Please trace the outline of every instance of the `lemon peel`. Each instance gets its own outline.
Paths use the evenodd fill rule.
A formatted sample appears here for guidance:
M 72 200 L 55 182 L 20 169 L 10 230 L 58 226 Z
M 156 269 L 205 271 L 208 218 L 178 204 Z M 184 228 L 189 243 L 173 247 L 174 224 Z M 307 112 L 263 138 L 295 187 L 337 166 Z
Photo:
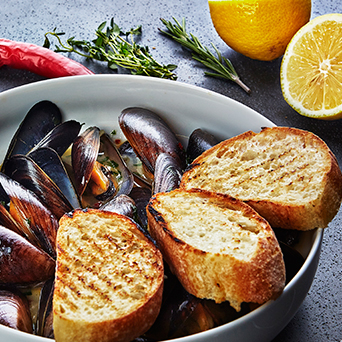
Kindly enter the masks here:
M 285 51 L 287 45 L 297 30 L 309 21 L 311 13 L 311 0 L 286 0 L 288 1 L 276 0 L 209 0 L 208 3 L 212 21 L 217 32 L 226 44 L 236 51 L 250 58 L 265 61 L 271 61 L 281 56 Z

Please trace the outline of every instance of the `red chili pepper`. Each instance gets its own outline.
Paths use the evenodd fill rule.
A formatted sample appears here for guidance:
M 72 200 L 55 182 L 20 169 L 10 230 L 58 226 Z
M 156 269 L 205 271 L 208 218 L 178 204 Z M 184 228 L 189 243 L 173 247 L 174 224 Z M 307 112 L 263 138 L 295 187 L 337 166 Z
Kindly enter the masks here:
M 53 78 L 77 75 L 90 75 L 94 73 L 81 64 L 64 56 L 54 52 L 46 48 L 33 44 L 13 41 L 5 39 L 0 39 L 0 67 L 6 65 L 12 68 L 26 70 L 48 78 Z

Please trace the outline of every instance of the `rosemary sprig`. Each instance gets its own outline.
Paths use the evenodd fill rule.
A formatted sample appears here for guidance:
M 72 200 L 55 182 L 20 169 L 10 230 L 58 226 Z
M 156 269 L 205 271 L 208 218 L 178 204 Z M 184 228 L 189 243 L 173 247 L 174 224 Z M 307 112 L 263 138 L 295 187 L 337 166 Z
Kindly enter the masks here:
M 60 37 L 66 33 L 62 32 L 56 32 L 56 29 L 45 34 L 45 38 L 44 47 L 49 48 L 51 44 L 48 37 L 50 35 L 57 38 L 59 45 L 55 45 L 55 52 L 63 52 L 76 53 L 88 59 L 103 61 L 108 62 L 108 67 L 115 70 L 119 67 L 130 70 L 132 74 L 144 75 L 175 80 L 178 78 L 172 71 L 178 66 L 172 64 L 164 65 L 157 62 L 151 55 L 147 46 L 140 46 L 134 41 L 134 37 L 141 34 L 141 26 L 126 32 L 122 31 L 112 18 L 108 27 L 106 22 L 101 23 L 95 32 L 97 38 L 91 41 L 83 40 L 75 40 L 75 37 L 68 38 L 64 44 Z
M 173 17 L 175 24 L 164 19 L 160 19 L 169 31 L 158 30 L 162 33 L 172 38 L 186 48 L 192 51 L 192 58 L 201 63 L 208 68 L 215 72 L 205 72 L 205 75 L 224 78 L 236 82 L 240 86 L 248 93 L 250 93 L 250 89 L 241 81 L 235 69 L 229 59 L 225 58 L 219 51 L 215 45 L 211 44 L 217 55 L 217 57 L 210 51 L 208 47 L 202 45 L 198 38 L 192 34 L 188 34 L 186 31 L 186 27 L 185 18 L 183 18 L 181 24 Z

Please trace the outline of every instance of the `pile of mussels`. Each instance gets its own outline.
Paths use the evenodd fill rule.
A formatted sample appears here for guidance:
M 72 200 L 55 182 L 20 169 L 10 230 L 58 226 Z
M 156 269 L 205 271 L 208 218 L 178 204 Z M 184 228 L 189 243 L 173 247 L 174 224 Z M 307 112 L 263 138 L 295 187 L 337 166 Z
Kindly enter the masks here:
M 183 148 L 176 135 L 161 117 L 147 109 L 134 107 L 123 110 L 119 118 L 119 125 L 127 140 L 118 146 L 110 135 L 95 127 L 88 127 L 81 133 L 82 124 L 74 120 L 63 122 L 61 112 L 55 104 L 49 101 L 40 101 L 31 108 L 17 130 L 11 142 L 1 168 L 0 179 L 0 324 L 53 339 L 52 310 L 52 300 L 56 252 L 55 245 L 59 219 L 65 214 L 77 208 L 93 207 L 116 212 L 131 217 L 148 236 L 145 208 L 152 194 L 163 191 L 169 191 L 178 187 L 183 171 L 198 155 L 218 142 L 212 135 L 201 129 L 195 129 L 189 138 L 187 149 Z M 184 336 L 212 328 L 235 319 L 251 311 L 253 307 L 247 304 L 238 313 L 226 303 L 216 304 L 212 301 L 199 299 L 186 292 L 177 280 L 169 271 L 167 265 L 162 308 L 156 322 L 148 332 L 136 341 L 157 341 Z M 304 261 L 300 254 L 289 246 L 295 239 L 293 230 L 286 237 L 282 231 L 286 244 L 281 242 L 287 271 L 287 282 L 295 275 Z M 38 290 L 39 295 L 37 301 L 32 300 L 31 292 Z

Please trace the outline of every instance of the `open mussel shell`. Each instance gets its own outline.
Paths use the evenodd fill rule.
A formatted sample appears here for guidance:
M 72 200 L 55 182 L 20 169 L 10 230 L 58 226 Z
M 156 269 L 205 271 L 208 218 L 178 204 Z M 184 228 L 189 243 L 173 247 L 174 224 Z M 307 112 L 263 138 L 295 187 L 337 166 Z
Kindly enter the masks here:
M 48 147 L 42 147 L 30 152 L 29 156 L 44 172 L 56 185 L 64 195 L 67 199 L 71 206 L 75 209 L 81 207 L 80 201 L 73 184 L 68 174 L 60 157 L 57 152 L 53 149 Z
M 116 190 L 114 195 L 117 196 L 124 194 L 124 195 L 128 195 L 131 191 L 133 187 L 134 183 L 133 175 L 126 165 L 117 149 L 112 140 L 108 134 L 105 133 L 100 136 L 100 153 L 104 155 L 109 162 L 114 163 L 119 173 L 119 180 L 120 178 L 118 189 Z
M 46 281 L 42 287 L 40 294 L 38 306 L 38 311 L 36 323 L 35 327 L 35 331 L 36 335 L 37 335 L 49 338 L 54 338 L 53 319 L 53 312 L 52 307 L 54 284 L 54 278 L 50 278 L 50 279 Z
M 34 193 L 24 187 L 19 183 L 0 172 L 0 186 L 7 195 L 10 200 L 9 209 L 12 216 L 18 224 L 23 235 L 33 244 L 41 248 L 51 256 L 55 257 L 56 253 L 56 238 L 58 226 L 58 222 L 56 218 L 39 199 Z
M 59 156 L 62 156 L 69 147 L 74 141 L 77 137 L 79 133 L 81 128 L 81 124 L 74 120 L 70 120 L 62 123 L 54 127 L 41 141 L 32 148 L 31 152 L 39 148 L 46 147 L 51 148 L 56 151 Z
M 94 126 L 88 128 L 80 135 L 76 138 L 73 144 L 72 149 L 72 167 L 74 172 L 75 184 L 76 190 L 79 196 L 82 196 L 86 188 L 91 176 L 98 155 L 100 144 L 100 129 Z
M 0 226 L 0 284 L 8 284 L 23 285 L 32 284 L 44 281 L 52 277 L 54 273 L 55 265 L 55 260 L 50 257 L 47 253 L 33 245 L 23 237 L 7 228 Z
M 139 158 L 150 173 L 154 173 L 156 159 L 160 153 L 168 153 L 176 159 L 181 169 L 184 169 L 186 161 L 185 158 L 185 152 L 183 147 L 175 134 L 163 119 L 155 113 L 147 109 L 138 107 L 131 107 L 122 111 L 119 117 L 119 125 L 126 138 Z
M 6 163 L 6 160 L 10 158 L 10 156 L 17 154 L 26 154 L 36 145 L 56 126 L 62 122 L 62 115 L 58 107 L 50 101 L 42 101 L 35 104 L 28 112 L 18 128 L 11 141 L 4 160 L 3 167 Z
M 194 130 L 191 134 L 188 141 L 188 145 L 186 151 L 187 158 L 187 162 L 190 163 L 205 151 L 212 147 L 216 145 L 219 141 L 215 136 L 208 132 L 202 129 L 198 128 L 199 129 Z
M 0 324 L 7 326 L 14 329 L 29 333 L 33 333 L 32 322 L 28 300 L 21 292 L 12 288 L 11 289 L 5 288 L 0 288 Z
M 58 186 L 54 182 L 30 157 L 23 155 L 13 155 L 7 162 L 5 172 L 9 177 L 23 185 L 26 189 L 30 190 L 38 196 L 38 197 L 55 216 L 59 219 L 67 212 L 71 211 L 73 208 Z
M 179 187 L 182 175 L 182 170 L 179 165 L 173 157 L 165 153 L 161 153 L 158 157 L 156 161 L 155 167 L 154 180 L 152 189 L 152 193 L 155 194 L 159 192 L 165 192 L 173 190 Z
M 134 183 L 138 186 L 151 188 L 153 181 L 153 175 L 148 172 L 145 172 L 145 169 L 141 161 L 137 156 L 129 142 L 127 140 L 119 146 L 118 150 L 120 155 L 124 161 L 128 168 L 132 172 L 134 179 Z

